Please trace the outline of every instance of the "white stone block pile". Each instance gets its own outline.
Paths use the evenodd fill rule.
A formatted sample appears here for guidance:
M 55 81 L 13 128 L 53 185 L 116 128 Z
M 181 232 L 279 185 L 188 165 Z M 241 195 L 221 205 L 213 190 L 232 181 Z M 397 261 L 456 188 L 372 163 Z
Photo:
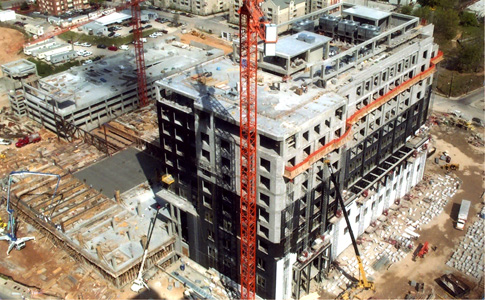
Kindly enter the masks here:
M 483 276 L 485 268 L 484 267 L 485 256 L 484 252 L 485 246 L 484 234 L 485 226 L 485 220 L 480 218 L 470 226 L 469 226 L 466 234 L 463 240 L 459 244 L 446 264 L 451 267 L 453 267 L 467 275 L 472 276 L 479 279 Z
M 409 246 L 411 250 L 416 246 L 413 242 L 420 236 L 418 232 L 423 225 L 427 224 L 437 216 L 443 212 L 445 206 L 457 191 L 457 186 L 458 180 L 446 174 L 446 176 L 437 176 L 433 179 L 433 183 L 428 185 L 426 189 L 418 192 L 414 191 L 415 198 L 413 198 L 413 202 L 403 202 L 400 210 L 397 211 L 389 210 L 389 218 L 375 232 L 368 235 L 364 240 L 363 244 L 359 246 L 363 260 L 364 268 L 368 277 L 372 277 L 375 272 L 371 265 L 385 255 L 389 258 L 391 264 L 399 262 L 413 251 L 403 251 Z M 352 282 L 341 273 L 339 273 L 323 283 L 323 287 L 327 292 L 338 294 L 347 286 Z M 355 278 L 359 278 L 359 270 L 356 257 L 341 256 L 337 260 L 340 264 L 341 269 Z M 392 240 L 397 241 L 401 246 L 399 250 L 389 242 Z M 349 255 L 353 255 L 353 248 L 349 250 L 352 252 L 343 252 Z M 483 253 L 480 257 L 483 264 Z M 483 250 L 483 237 L 481 240 Z

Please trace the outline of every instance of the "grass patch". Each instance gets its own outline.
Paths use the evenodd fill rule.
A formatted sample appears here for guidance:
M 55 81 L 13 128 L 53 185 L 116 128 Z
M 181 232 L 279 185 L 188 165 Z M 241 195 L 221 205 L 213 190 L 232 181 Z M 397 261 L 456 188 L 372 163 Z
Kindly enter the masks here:
M 482 86 L 484 79 L 484 75 L 475 74 L 471 73 L 466 74 L 462 74 L 456 71 L 452 71 L 442 68 L 438 72 L 437 84 L 435 89 L 442 94 L 448 96 L 455 97 L 466 94 Z
M 444 38 L 438 34 L 435 34 L 435 42 L 439 45 L 439 49 L 444 53 L 444 60 L 436 78 L 437 82 L 435 87 L 437 91 L 447 96 L 456 97 L 467 93 L 481 87 L 484 81 L 484 75 L 480 75 L 477 73 L 460 73 L 457 71 L 446 69 L 446 67 L 452 68 L 451 63 L 454 58 L 453 56 L 457 54 L 460 46 L 455 43 L 455 45 L 448 39 Z M 481 23 L 479 27 L 469 26 L 460 26 L 458 30 L 462 32 L 461 40 L 466 38 L 483 36 L 483 27 Z M 483 70 L 481 67 L 479 71 Z
M 36 64 L 37 71 L 39 76 L 44 77 L 61 72 L 67 70 L 72 67 L 81 65 L 81 62 L 76 60 L 59 65 L 55 66 L 34 58 L 30 57 L 27 60 Z
M 87 35 L 82 33 L 72 32 L 74 31 L 69 31 L 59 35 L 60 38 L 66 41 L 79 42 L 87 42 L 96 45 L 103 44 L 109 46 L 113 45 L 120 46 L 126 44 L 132 43 L 133 39 L 133 34 L 128 34 L 130 35 L 124 37 L 112 38 L 104 36 Z M 159 30 L 151 28 L 143 32 L 143 38 Z
M 476 27 L 474 26 L 468 26 L 459 28 L 462 30 L 462 36 L 461 38 L 475 37 L 479 37 L 482 35 L 481 31 L 483 31 L 483 26 L 481 26 L 482 24 L 481 25 Z

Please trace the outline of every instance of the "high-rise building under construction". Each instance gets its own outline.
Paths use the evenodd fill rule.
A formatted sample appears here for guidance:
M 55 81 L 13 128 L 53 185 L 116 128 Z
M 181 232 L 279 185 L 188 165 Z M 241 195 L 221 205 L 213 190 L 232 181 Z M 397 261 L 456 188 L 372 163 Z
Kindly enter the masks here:
M 414 17 L 346 4 L 338 4 L 312 14 L 313 26 L 279 38 L 275 57 L 264 57 L 260 48 L 258 79 L 258 151 L 257 295 L 265 298 L 278 299 L 298 298 L 310 291 L 311 284 L 318 284 L 328 271 L 331 261 L 351 243 L 347 227 L 336 200 L 335 187 L 330 182 L 327 161 L 337 176 L 354 232 L 359 236 L 422 179 L 426 160 L 428 137 L 422 126 L 427 119 L 433 76 L 441 56 L 433 39 L 433 25 L 423 25 Z M 232 58 L 217 58 L 155 82 L 164 175 L 174 180 L 167 180 L 167 189 L 160 194 L 176 207 L 180 251 L 205 267 L 212 267 L 235 282 L 239 282 L 239 169 L 239 60 L 236 50 Z

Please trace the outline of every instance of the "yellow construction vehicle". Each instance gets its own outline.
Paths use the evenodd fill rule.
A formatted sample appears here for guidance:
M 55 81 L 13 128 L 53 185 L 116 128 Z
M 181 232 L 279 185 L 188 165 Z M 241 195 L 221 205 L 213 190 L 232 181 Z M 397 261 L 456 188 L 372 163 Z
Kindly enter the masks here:
M 4 234 L 2 233 L 4 232 L 6 227 L 7 227 L 7 223 L 3 222 L 0 216 L 0 234 Z
M 453 170 L 459 170 L 459 164 L 446 164 L 441 166 L 441 169 L 445 169 L 446 171 Z
M 370 290 L 375 291 L 375 287 L 374 282 L 368 280 L 365 272 L 359 250 L 353 232 L 341 193 L 330 163 L 329 161 L 325 161 L 326 165 L 328 166 L 331 180 L 334 185 L 336 193 L 336 197 L 338 202 L 341 207 L 352 243 L 355 253 L 359 268 L 359 279 L 349 288 L 340 295 L 339 298 L 344 299 L 350 299 L 359 298 L 355 295 L 364 290 Z

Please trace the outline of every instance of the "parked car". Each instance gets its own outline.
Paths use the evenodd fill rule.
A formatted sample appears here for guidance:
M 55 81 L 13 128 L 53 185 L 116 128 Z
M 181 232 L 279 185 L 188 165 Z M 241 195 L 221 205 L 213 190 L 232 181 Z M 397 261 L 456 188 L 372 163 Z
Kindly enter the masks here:
M 118 49 L 118 47 L 113 45 L 111 46 L 110 47 L 109 45 L 108 50 L 113 51 L 117 51 Z
M 122 45 L 118 48 L 121 50 L 129 50 L 129 49 L 128 45 Z
M 15 144 L 17 148 L 19 148 L 31 143 L 35 143 L 40 141 L 41 139 L 40 135 L 38 133 L 34 133 L 26 136 L 25 137 L 18 140 L 16 144 Z
M 98 46 L 97 44 L 97 48 L 102 49 L 106 49 L 107 47 L 107 46 L 103 44 L 99 44 Z
M 94 62 L 95 61 L 99 61 L 101 58 L 101 56 L 98 56 L 94 58 L 93 61 Z
M 6 139 L 4 139 L 0 138 L 0 145 L 10 145 L 12 142 L 10 140 Z
M 113 37 L 115 34 L 115 32 L 110 32 L 108 35 L 108 37 Z
M 94 61 L 90 60 L 87 60 L 83 62 L 82 65 L 87 65 L 92 63 Z
M 483 128 L 484 124 L 484 123 L 480 118 L 474 117 L 473 116 L 472 121 L 473 123 L 478 126 L 482 126 Z
M 113 36 L 114 38 L 121 37 L 121 34 L 117 33 L 116 32 Z
M 152 28 L 153 26 L 149 24 L 143 27 L 145 29 Z
M 89 43 L 85 42 L 86 43 L 82 43 L 81 46 L 85 47 L 89 47 L 93 46 Z
M 73 43 L 74 46 L 81 46 L 81 43 L 80 43 L 76 41 L 76 42 Z

